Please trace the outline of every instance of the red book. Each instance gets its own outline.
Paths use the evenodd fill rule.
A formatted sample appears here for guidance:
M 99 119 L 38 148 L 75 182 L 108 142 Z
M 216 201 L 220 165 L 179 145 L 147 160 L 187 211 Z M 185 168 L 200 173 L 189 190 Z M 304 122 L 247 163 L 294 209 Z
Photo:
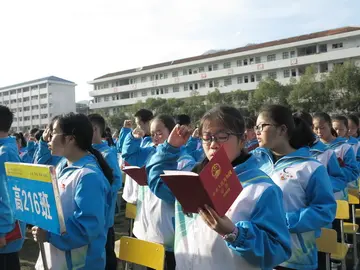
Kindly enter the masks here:
M 147 184 L 147 176 L 145 166 L 141 167 L 142 168 L 135 166 L 124 166 L 122 169 L 122 171 L 128 175 L 141 186 L 146 186 Z
M 16 221 L 14 229 L 10 232 L 6 234 L 5 239 L 6 239 L 6 243 L 9 243 L 22 238 L 22 235 L 19 223 L 20 222 Z
M 211 160 L 203 169 L 199 175 L 193 172 L 179 171 L 164 171 L 164 174 L 160 176 L 170 189 L 183 208 L 183 211 L 187 213 L 198 213 L 198 209 L 203 207 L 206 204 L 213 208 L 220 216 L 224 216 L 230 207 L 243 189 L 241 184 L 234 170 L 232 165 L 227 156 L 225 151 L 222 147 L 216 153 Z

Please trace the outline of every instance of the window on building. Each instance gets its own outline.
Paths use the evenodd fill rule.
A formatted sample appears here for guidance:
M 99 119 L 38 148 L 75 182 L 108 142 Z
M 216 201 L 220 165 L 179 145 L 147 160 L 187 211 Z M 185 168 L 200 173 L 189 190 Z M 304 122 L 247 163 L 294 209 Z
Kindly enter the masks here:
M 11 104 L 15 104 L 17 102 L 16 99 L 12 99 L 10 102 Z
M 164 73 L 164 79 L 167 79 L 168 77 L 168 73 Z
M 274 72 L 270 72 L 268 73 L 268 77 L 272 79 L 276 79 L 277 78 L 277 74 L 274 70 Z
M 178 71 L 173 71 L 172 73 L 172 77 L 178 77 Z
M 154 81 L 155 77 L 154 79 L 154 75 L 151 75 L 150 78 L 151 81 Z
M 291 69 L 291 77 L 296 77 L 297 75 L 296 69 Z
M 142 91 L 142 96 L 147 96 L 147 91 L 145 90 Z
M 141 77 L 141 82 L 143 83 L 147 81 L 147 80 L 146 76 L 142 76 L 144 77 Z
M 246 74 L 246 76 L 244 76 L 244 83 L 248 83 L 249 82 L 249 78 Z
M 34 105 L 30 108 L 33 110 L 35 110 L 39 109 L 39 106 L 38 105 Z
M 16 90 L 11 90 L 10 93 L 11 95 L 16 94 Z
M 174 94 L 175 92 L 179 92 L 179 87 L 178 86 L 174 86 L 173 89 Z
M 186 69 L 183 70 L 183 75 L 187 75 L 188 73 Z
M 166 88 L 168 87 L 164 88 L 164 94 L 167 94 L 168 92 L 168 88 Z
M 267 60 L 268 62 L 272 61 L 276 61 L 276 54 L 272 54 L 267 56 Z
M 219 82 L 220 81 L 216 80 L 214 82 L 214 87 L 219 87 Z
M 237 82 L 238 84 L 242 84 L 243 82 L 243 80 L 242 76 L 238 76 L 240 77 L 237 77 Z
M 255 82 L 255 75 L 250 75 L 250 80 L 251 82 Z
M 151 95 L 155 95 L 156 94 L 156 90 L 155 89 L 151 89 Z
M 9 104 L 9 101 L 4 101 L 4 104 L 7 105 Z
M 8 96 L 9 94 L 9 92 L 3 92 L 3 96 Z
M 22 89 L 24 90 L 23 91 L 24 93 L 29 91 L 29 88 L 27 87 Z
M 184 87 L 184 91 L 188 91 L 189 89 L 189 88 L 188 84 L 185 84 Z
M 41 94 L 40 97 L 40 99 L 46 99 L 47 98 L 47 94 Z
M 226 69 L 231 67 L 231 62 L 226 62 L 223 64 L 223 68 Z
M 200 82 L 199 85 L 200 88 L 205 88 L 206 86 L 205 82 Z
M 42 109 L 46 109 L 47 108 L 47 104 L 41 104 L 40 107 Z
M 257 57 L 255 57 L 255 62 L 256 64 L 261 63 L 261 57 L 259 56 Z
M 224 86 L 228 86 L 232 85 L 232 78 L 225 78 L 224 81 Z
M 321 53 L 323 53 L 327 52 L 327 44 L 320 44 L 319 47 L 319 52 Z
M 283 73 L 284 78 L 289 78 L 290 76 L 290 70 L 286 69 L 288 70 L 284 70 Z
M 212 71 L 213 70 L 212 65 L 209 65 L 208 67 L 208 71 Z
M 328 72 L 328 63 L 320 63 L 319 67 L 320 65 L 320 73 L 324 73 Z
M 213 81 L 209 81 L 209 88 L 213 88 L 214 86 L 214 85 Z
M 24 119 L 24 121 L 29 121 L 30 120 L 30 116 L 25 116 Z
M 33 86 L 32 85 L 31 90 L 37 90 L 38 88 L 38 86 Z
M 21 121 L 22 121 L 22 117 L 18 117 L 18 120 Z
M 32 95 L 31 100 L 38 100 L 39 96 L 37 95 L 33 96 Z
M 19 103 L 23 102 L 22 101 L 22 98 L 18 98 L 17 101 Z
M 237 67 L 242 66 L 243 61 L 241 60 L 237 60 L 237 66 L 239 66 Z
M 34 120 L 39 119 L 39 115 L 32 115 L 32 120 Z
M 17 93 L 21 93 L 22 91 L 22 89 L 17 89 Z
M 189 84 L 189 89 L 192 90 L 193 90 L 193 85 L 191 84 Z
M 248 65 L 248 59 L 244 59 L 243 61 L 243 65 L 246 66 Z
M 22 108 L 24 109 L 22 110 L 26 111 L 30 111 L 30 106 L 27 106 Z
M 283 55 L 283 59 L 288 59 L 289 57 L 289 52 L 283 52 L 282 57 Z
M 218 70 L 218 64 L 214 64 L 213 67 L 214 72 L 215 71 Z
M 41 114 L 41 119 L 47 119 L 48 117 L 48 115 L 46 114 Z
M 252 57 L 250 58 L 249 59 L 249 64 L 251 65 L 255 63 L 254 58 Z
M 341 42 L 342 43 L 338 43 L 332 44 L 332 49 L 344 48 L 343 47 L 343 43 Z
M 39 88 L 42 89 L 46 88 L 47 86 L 45 82 L 44 84 L 40 84 Z
M 17 111 L 22 112 L 23 108 L 22 109 L 21 107 L 17 109 L 19 110 Z
M 104 102 L 108 102 L 109 100 L 109 96 L 105 96 L 104 98 Z
M 290 54 L 290 58 L 292 58 L 296 57 L 296 52 L 295 51 L 291 51 Z
M 199 67 L 199 73 L 204 72 L 204 67 Z
M 262 75 L 263 74 L 259 73 L 257 74 L 256 75 L 256 81 L 258 82 L 262 80 Z

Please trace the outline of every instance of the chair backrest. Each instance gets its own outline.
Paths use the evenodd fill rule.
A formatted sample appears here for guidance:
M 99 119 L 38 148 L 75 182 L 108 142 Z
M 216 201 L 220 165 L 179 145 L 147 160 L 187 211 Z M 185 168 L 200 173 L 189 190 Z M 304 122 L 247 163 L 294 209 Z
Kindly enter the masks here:
M 163 245 L 125 236 L 120 238 L 120 250 L 118 258 L 121 260 L 152 268 L 156 270 L 163 270 L 164 268 L 165 250 Z
M 349 203 L 347 201 L 341 200 L 336 200 L 337 204 L 336 217 L 335 217 L 336 219 L 345 220 L 350 218 L 349 207 Z
M 348 189 L 348 200 L 349 204 L 353 205 L 355 204 L 359 204 L 359 190 L 357 189 Z
M 135 219 L 136 215 L 137 209 L 135 204 L 127 203 L 126 205 L 125 216 L 126 218 L 131 219 Z
M 332 253 L 336 253 L 337 251 L 337 233 L 336 231 L 332 229 L 322 228 L 321 231 L 321 237 L 316 239 L 316 243 L 318 250 L 318 251 L 331 254 Z

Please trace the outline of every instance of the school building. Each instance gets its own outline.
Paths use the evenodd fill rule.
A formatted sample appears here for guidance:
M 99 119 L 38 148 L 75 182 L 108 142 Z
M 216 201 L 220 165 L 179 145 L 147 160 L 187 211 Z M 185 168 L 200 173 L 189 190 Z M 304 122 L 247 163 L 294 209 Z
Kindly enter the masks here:
M 35 127 L 44 129 L 49 123 L 52 117 L 63 113 L 76 112 L 75 101 L 75 83 L 70 81 L 53 76 L 38 79 L 0 88 L 0 104 L 9 107 L 14 114 L 14 119 L 12 127 L 12 131 L 21 131 L 25 132 Z
M 205 95 L 216 88 L 223 92 L 228 92 L 240 89 L 245 91 L 256 89 L 258 83 L 267 76 L 273 78 L 284 84 L 288 84 L 291 78 L 296 78 L 303 74 L 307 66 L 315 65 L 318 73 L 325 73 L 331 71 L 334 65 L 342 63 L 350 58 L 360 65 L 360 27 L 344 27 L 325 31 L 252 45 L 224 51 L 219 51 L 202 55 L 111 73 L 101 76 L 89 82 L 94 87 L 89 96 L 95 98 L 90 105 L 90 109 L 103 109 L 112 116 L 121 106 L 133 104 L 139 101 L 144 101 L 148 98 L 185 98 L 194 94 Z

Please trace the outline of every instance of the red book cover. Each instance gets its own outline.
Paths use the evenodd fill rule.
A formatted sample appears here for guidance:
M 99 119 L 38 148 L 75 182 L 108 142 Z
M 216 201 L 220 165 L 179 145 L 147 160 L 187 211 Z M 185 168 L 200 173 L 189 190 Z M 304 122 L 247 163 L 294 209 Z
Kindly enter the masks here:
M 22 238 L 22 235 L 19 223 L 20 222 L 16 221 L 14 229 L 10 232 L 6 234 L 5 239 L 6 239 L 6 243 L 9 243 Z
M 147 176 L 145 166 L 141 167 L 142 168 L 135 166 L 124 166 L 122 169 L 122 171 L 128 175 L 141 186 L 146 186 L 147 184 Z
M 221 147 L 216 153 L 211 160 L 203 169 L 199 175 L 193 172 L 177 171 L 164 171 L 161 177 L 168 186 L 182 206 L 184 212 L 191 213 L 197 213 L 199 208 L 203 208 L 205 204 L 206 204 L 213 208 L 220 216 L 224 216 L 242 190 L 242 186 L 226 154 L 225 150 Z

